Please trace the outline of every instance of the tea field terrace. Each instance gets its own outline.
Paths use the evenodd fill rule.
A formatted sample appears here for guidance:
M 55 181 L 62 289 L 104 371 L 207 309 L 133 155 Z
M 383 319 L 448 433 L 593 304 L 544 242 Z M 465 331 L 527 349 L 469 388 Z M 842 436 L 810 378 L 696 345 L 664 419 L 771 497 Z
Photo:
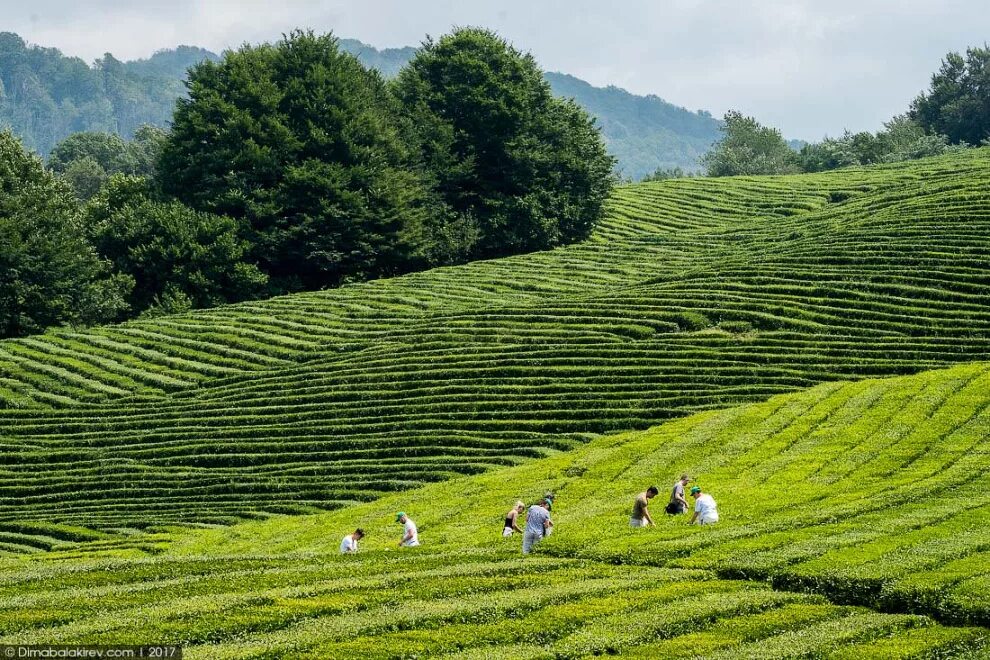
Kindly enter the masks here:
M 648 430 L 600 437 L 576 449 L 486 474 L 451 479 L 334 512 L 273 518 L 214 529 L 171 529 L 149 537 L 146 551 L 120 540 L 87 543 L 53 552 L 0 559 L 0 643 L 178 643 L 190 658 L 581 658 L 593 656 L 735 658 L 985 658 L 990 650 L 990 533 L 990 364 L 971 364 L 904 377 L 822 385 L 755 404 L 689 415 Z M 666 516 L 654 500 L 655 528 L 629 529 L 631 500 L 651 482 L 665 488 L 684 470 L 717 499 L 722 520 L 716 527 L 689 527 L 686 516 Z M 553 489 L 555 530 L 530 557 L 519 557 L 519 538 L 501 539 L 501 518 L 517 497 L 530 501 Z M 394 549 L 401 529 L 393 520 L 400 507 L 419 523 L 421 548 Z M 339 538 L 359 525 L 369 532 L 357 557 L 335 554 Z
M 0 540 L 8 551 L 51 549 L 83 537 L 175 523 L 220 523 L 283 512 L 301 513 L 353 504 L 387 493 L 574 448 L 598 434 L 648 427 L 663 420 L 829 382 L 900 374 L 990 357 L 990 151 L 983 149 L 931 160 L 814 175 L 663 182 L 621 187 L 611 201 L 609 217 L 588 242 L 557 250 L 431 271 L 388 280 L 86 331 L 58 330 L 35 338 L 0 343 L 7 410 L 0 411 Z

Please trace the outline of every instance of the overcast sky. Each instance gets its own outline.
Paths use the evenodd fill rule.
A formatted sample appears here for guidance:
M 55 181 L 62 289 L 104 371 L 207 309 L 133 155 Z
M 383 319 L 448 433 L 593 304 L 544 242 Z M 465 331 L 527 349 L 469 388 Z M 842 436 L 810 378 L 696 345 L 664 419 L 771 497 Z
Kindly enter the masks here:
M 982 44 L 990 38 L 990 3 L 986 0 L 632 0 L 617 3 L 598 0 L 512 0 L 501 2 L 474 0 L 364 0 L 359 2 L 282 0 L 1 0 L 2 30 L 15 31 L 32 43 L 57 48 L 90 61 L 108 51 L 122 60 L 148 56 L 156 50 L 187 43 L 217 51 L 246 42 L 270 41 L 291 28 L 304 27 L 359 39 L 377 47 L 417 45 L 427 33 L 437 37 L 454 26 L 477 25 L 495 29 L 518 47 L 532 52 L 544 68 L 570 73 L 599 86 L 614 84 L 638 94 L 653 94 L 693 110 L 706 109 L 717 115 L 736 108 L 782 130 L 788 138 L 815 139 L 844 130 L 872 130 L 903 109 L 927 83 L 946 52 Z

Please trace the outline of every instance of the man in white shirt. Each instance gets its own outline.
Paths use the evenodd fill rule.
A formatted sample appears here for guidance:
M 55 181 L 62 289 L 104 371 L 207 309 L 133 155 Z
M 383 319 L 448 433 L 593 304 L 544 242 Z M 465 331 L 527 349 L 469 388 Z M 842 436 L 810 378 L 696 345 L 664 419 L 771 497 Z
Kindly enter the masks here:
M 718 523 L 719 519 L 716 502 L 712 496 L 702 492 L 700 487 L 696 486 L 691 488 L 690 494 L 695 498 L 694 513 L 689 524 L 693 524 L 708 525 Z
M 552 498 L 546 497 L 538 504 L 534 504 L 528 509 L 526 527 L 524 528 L 522 554 L 529 554 L 533 546 L 552 532 L 553 523 L 550 517 L 550 512 L 552 505 Z
M 358 551 L 358 541 L 365 536 L 363 529 L 359 528 L 354 532 L 347 535 L 342 539 L 340 546 L 340 551 L 342 554 L 355 553 Z
M 418 535 L 418 531 L 414 522 L 403 512 L 396 513 L 396 522 L 403 524 L 404 528 L 404 535 L 399 543 L 399 547 L 412 547 L 419 546 Z

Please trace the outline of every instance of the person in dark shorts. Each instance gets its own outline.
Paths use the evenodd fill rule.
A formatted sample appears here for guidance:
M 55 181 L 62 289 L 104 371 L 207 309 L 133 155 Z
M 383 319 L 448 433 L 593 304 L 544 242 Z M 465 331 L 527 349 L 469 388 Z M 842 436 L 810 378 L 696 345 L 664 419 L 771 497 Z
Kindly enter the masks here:
M 683 474 L 680 478 L 674 485 L 672 489 L 669 502 L 666 508 L 667 514 L 676 515 L 686 513 L 690 508 L 685 496 L 685 487 L 690 481 L 688 474 Z
M 651 486 L 644 492 L 638 495 L 635 499 L 630 520 L 630 527 L 637 528 L 655 525 L 654 524 L 648 509 L 649 501 L 658 495 L 659 491 L 656 486 Z

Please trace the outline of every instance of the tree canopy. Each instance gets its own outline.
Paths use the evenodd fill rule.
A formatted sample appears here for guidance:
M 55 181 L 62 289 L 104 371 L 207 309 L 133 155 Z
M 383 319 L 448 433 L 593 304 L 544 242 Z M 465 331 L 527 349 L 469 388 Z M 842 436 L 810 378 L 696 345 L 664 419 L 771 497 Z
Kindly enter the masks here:
M 273 279 L 277 291 L 334 285 L 349 277 L 375 277 L 406 269 L 422 219 L 425 191 L 412 164 L 395 104 L 379 74 L 367 70 L 351 55 L 341 52 L 333 36 L 296 31 L 274 44 L 247 46 L 225 54 L 220 62 L 203 62 L 190 70 L 188 99 L 180 100 L 158 168 L 163 189 L 198 210 L 233 217 L 241 222 L 242 235 L 252 242 L 252 256 Z
M 977 145 L 990 138 L 990 47 L 967 49 L 965 57 L 953 51 L 946 55 L 938 72 L 933 74 L 929 90 L 920 94 L 911 105 L 910 116 L 930 133 L 946 135 L 951 142 Z
M 392 85 L 343 50 L 334 36 L 296 30 L 274 43 L 243 47 L 190 68 L 187 97 L 178 101 L 170 132 L 145 125 L 127 141 L 111 130 L 81 131 L 66 137 L 51 150 L 48 172 L 16 146 L 10 159 L 25 158 L 21 183 L 43 179 L 46 192 L 5 225 L 4 263 L 21 274 L 29 271 L 18 259 L 36 266 L 45 250 L 67 262 L 46 274 L 36 267 L 31 276 L 48 286 L 47 277 L 75 297 L 71 302 L 21 289 L 5 293 L 9 319 L 0 332 L 19 335 L 56 324 L 118 319 L 132 315 L 202 307 L 274 293 L 314 289 L 432 266 L 555 247 L 588 236 L 600 217 L 614 181 L 613 165 L 594 120 L 572 101 L 556 99 L 534 59 L 486 30 L 465 29 L 426 43 Z M 108 56 L 96 63 L 103 79 L 98 91 L 129 94 L 125 65 Z M 175 62 L 157 57 L 141 64 L 150 71 L 198 56 L 182 51 Z M 0 34 L 0 57 L 25 46 Z M 54 313 L 43 312 L 47 303 L 60 306 Z
M 162 53 L 142 62 L 124 63 L 107 53 L 90 66 L 80 58 L 64 56 L 58 49 L 27 45 L 16 33 L 0 32 L 0 122 L 21 138 L 27 147 L 45 156 L 59 142 L 72 133 L 83 131 L 110 132 L 129 138 L 144 124 L 164 126 L 170 121 L 176 98 L 184 94 L 181 79 L 184 69 L 162 66 L 171 62 L 172 53 Z M 200 49 L 173 51 L 188 62 L 196 55 L 201 59 L 212 54 Z
M 138 128 L 132 140 L 125 140 L 116 134 L 86 131 L 72 134 L 54 148 L 48 158 L 49 168 L 58 173 L 72 186 L 81 200 L 89 200 L 110 176 L 117 173 L 153 177 L 155 173 L 155 166 L 166 137 L 165 130 L 149 125 Z
M 905 115 L 899 115 L 884 124 L 884 128 L 876 133 L 864 132 L 854 133 L 847 131 L 840 138 L 826 138 L 820 142 L 806 145 L 802 148 L 799 158 L 803 171 L 816 172 L 856 165 L 862 165 L 909 160 L 942 154 L 954 148 L 950 145 L 946 136 L 929 134 L 916 122 Z
M 745 116 L 737 111 L 730 111 L 725 114 L 722 130 L 723 138 L 701 160 L 709 176 L 756 175 L 793 173 L 800 171 L 797 154 L 787 143 L 778 129 L 763 126 L 753 118 Z
M 97 323 L 114 320 L 128 308 L 125 297 L 133 283 L 126 275 L 112 275 L 108 264 L 99 258 L 87 240 L 79 224 L 77 205 L 70 188 L 45 169 L 40 159 L 27 153 L 19 141 L 7 130 L 0 133 L 0 274 L 0 337 L 19 336 L 36 332 L 52 325 Z
M 474 244 L 462 246 L 467 257 L 489 257 L 548 248 L 586 237 L 599 218 L 613 182 L 613 162 L 591 117 L 573 102 L 555 98 L 532 55 L 521 53 L 490 31 L 466 27 L 434 41 L 428 40 L 397 78 L 393 88 L 417 130 L 422 161 L 439 198 L 460 222 L 474 224 L 477 231 L 465 231 Z
M 252 297 L 263 288 L 267 278 L 253 265 L 243 261 L 249 246 L 238 236 L 237 225 L 232 219 L 192 210 L 175 200 L 156 200 L 146 178 L 115 174 L 85 209 L 86 230 L 99 254 L 113 264 L 115 270 L 132 278 L 136 284 L 129 297 L 131 308 L 136 311 L 181 303 L 183 308 L 201 308 Z

